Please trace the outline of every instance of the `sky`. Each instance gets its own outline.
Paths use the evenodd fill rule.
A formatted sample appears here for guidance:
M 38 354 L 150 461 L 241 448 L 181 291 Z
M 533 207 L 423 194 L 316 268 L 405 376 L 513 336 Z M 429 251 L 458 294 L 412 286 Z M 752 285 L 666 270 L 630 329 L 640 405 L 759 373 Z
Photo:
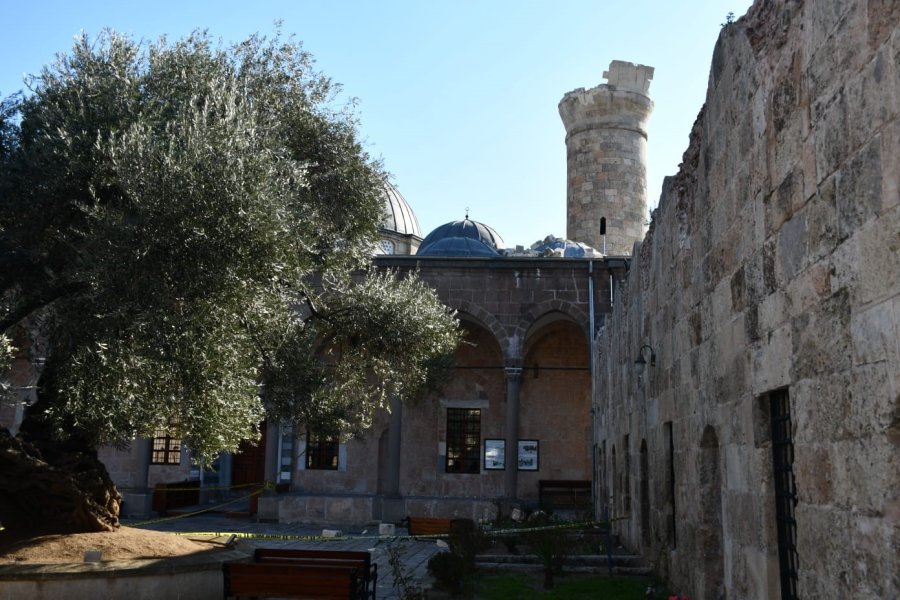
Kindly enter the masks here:
M 528 245 L 550 234 L 565 237 L 566 169 L 565 131 L 556 108 L 566 91 L 604 84 L 602 74 L 612 60 L 623 60 L 655 67 L 650 93 L 655 105 L 648 127 L 648 192 L 651 210 L 657 203 L 664 176 L 676 174 L 693 122 L 704 101 L 714 43 L 729 12 L 740 18 L 751 4 L 750 0 L 459 0 L 243 0 L 157 0 L 153 2 L 45 0 L 0 0 L 4 20 L 0 27 L 0 95 L 6 96 L 25 87 L 23 77 L 52 62 L 56 54 L 71 49 L 73 38 L 82 31 L 91 36 L 108 27 L 142 40 L 177 39 L 198 28 L 225 42 L 238 42 L 253 33 L 271 34 L 280 19 L 284 33 L 294 35 L 315 58 L 318 69 L 343 85 L 343 98 L 357 98 L 362 140 L 371 155 L 382 160 L 395 185 L 417 214 L 424 235 L 441 224 L 469 216 L 498 230 L 508 246 Z

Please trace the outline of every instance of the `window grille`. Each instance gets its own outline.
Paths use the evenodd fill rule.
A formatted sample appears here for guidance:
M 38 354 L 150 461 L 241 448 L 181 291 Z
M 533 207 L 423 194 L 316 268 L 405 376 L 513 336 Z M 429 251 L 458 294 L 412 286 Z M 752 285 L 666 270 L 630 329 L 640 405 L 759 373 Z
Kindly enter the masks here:
M 170 436 L 168 432 L 164 429 L 157 429 L 153 438 L 151 464 L 162 465 L 179 465 L 181 458 L 181 439 Z
M 797 600 L 798 562 L 798 555 L 796 547 L 796 521 L 794 515 L 797 498 L 793 466 L 794 451 L 793 446 L 789 396 L 787 390 L 780 390 L 769 394 L 771 420 L 773 461 L 776 509 L 779 567 L 782 600 Z
M 337 470 L 339 463 L 339 453 L 340 441 L 338 436 L 328 435 L 324 435 L 312 432 L 308 432 L 306 448 L 306 469 L 333 470 Z
M 447 438 L 446 473 L 480 473 L 480 449 L 481 445 L 480 430 L 480 423 L 481 409 L 447 408 Z

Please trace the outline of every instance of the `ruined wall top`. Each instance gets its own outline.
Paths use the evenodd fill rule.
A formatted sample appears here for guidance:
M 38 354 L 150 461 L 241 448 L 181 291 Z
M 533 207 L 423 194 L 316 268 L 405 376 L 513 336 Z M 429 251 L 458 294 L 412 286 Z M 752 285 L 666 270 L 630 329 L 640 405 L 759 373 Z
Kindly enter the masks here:
M 655 69 L 651 66 L 639 65 L 630 62 L 618 60 L 613 60 L 603 75 L 607 82 L 589 89 L 578 88 L 565 94 L 559 105 L 569 104 L 574 106 L 578 104 L 586 105 L 597 102 L 601 97 L 608 99 L 615 95 L 625 92 L 630 97 L 646 107 L 648 114 L 653 105 L 649 95 L 649 90 Z M 637 98 L 631 94 L 638 94 Z
M 653 78 L 654 68 L 646 65 L 636 65 L 630 62 L 615 60 L 610 63 L 608 70 L 603 72 L 603 76 L 607 81 L 608 85 L 621 89 L 632 91 L 646 95 L 649 95 L 649 87 Z

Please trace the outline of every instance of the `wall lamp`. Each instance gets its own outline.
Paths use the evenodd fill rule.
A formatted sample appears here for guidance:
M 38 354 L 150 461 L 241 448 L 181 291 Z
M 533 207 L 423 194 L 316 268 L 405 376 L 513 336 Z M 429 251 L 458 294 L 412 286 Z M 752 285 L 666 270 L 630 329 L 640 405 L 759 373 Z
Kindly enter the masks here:
M 643 375 L 647 362 L 644 357 L 644 349 L 650 350 L 650 359 L 649 363 L 651 367 L 656 367 L 656 358 L 655 353 L 651 346 L 645 344 L 640 347 L 638 356 L 634 363 L 636 372 L 639 378 Z

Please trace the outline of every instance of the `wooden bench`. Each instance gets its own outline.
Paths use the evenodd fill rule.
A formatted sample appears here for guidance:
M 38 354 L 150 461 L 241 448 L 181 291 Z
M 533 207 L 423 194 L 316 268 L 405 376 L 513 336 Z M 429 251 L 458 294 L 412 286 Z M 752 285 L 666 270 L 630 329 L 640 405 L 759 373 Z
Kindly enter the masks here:
M 408 523 L 408 533 L 412 536 L 424 536 L 445 535 L 450 533 L 453 521 L 452 519 L 446 518 L 416 517 L 409 516 L 407 519 Z
M 591 510 L 592 493 L 590 481 L 576 480 L 539 480 L 539 502 L 541 507 L 552 510 Z
M 155 485 L 152 500 L 152 510 L 162 516 L 166 516 L 171 510 L 182 507 L 189 506 L 194 506 L 199 504 L 199 498 L 200 480 L 187 480 L 182 482 L 170 483 L 159 483 Z
M 311 565 L 256 562 L 227 562 L 222 565 L 224 580 L 224 598 L 235 597 L 249 597 L 290 598 L 312 600 L 364 600 L 366 596 L 365 588 L 357 577 L 357 568 L 349 566 Z
M 341 566 L 355 568 L 357 576 L 363 583 L 367 597 L 376 598 L 377 574 L 377 564 L 372 562 L 370 552 L 360 551 L 323 550 L 277 548 L 255 548 L 254 553 L 254 561 L 275 564 L 298 564 L 312 566 Z

